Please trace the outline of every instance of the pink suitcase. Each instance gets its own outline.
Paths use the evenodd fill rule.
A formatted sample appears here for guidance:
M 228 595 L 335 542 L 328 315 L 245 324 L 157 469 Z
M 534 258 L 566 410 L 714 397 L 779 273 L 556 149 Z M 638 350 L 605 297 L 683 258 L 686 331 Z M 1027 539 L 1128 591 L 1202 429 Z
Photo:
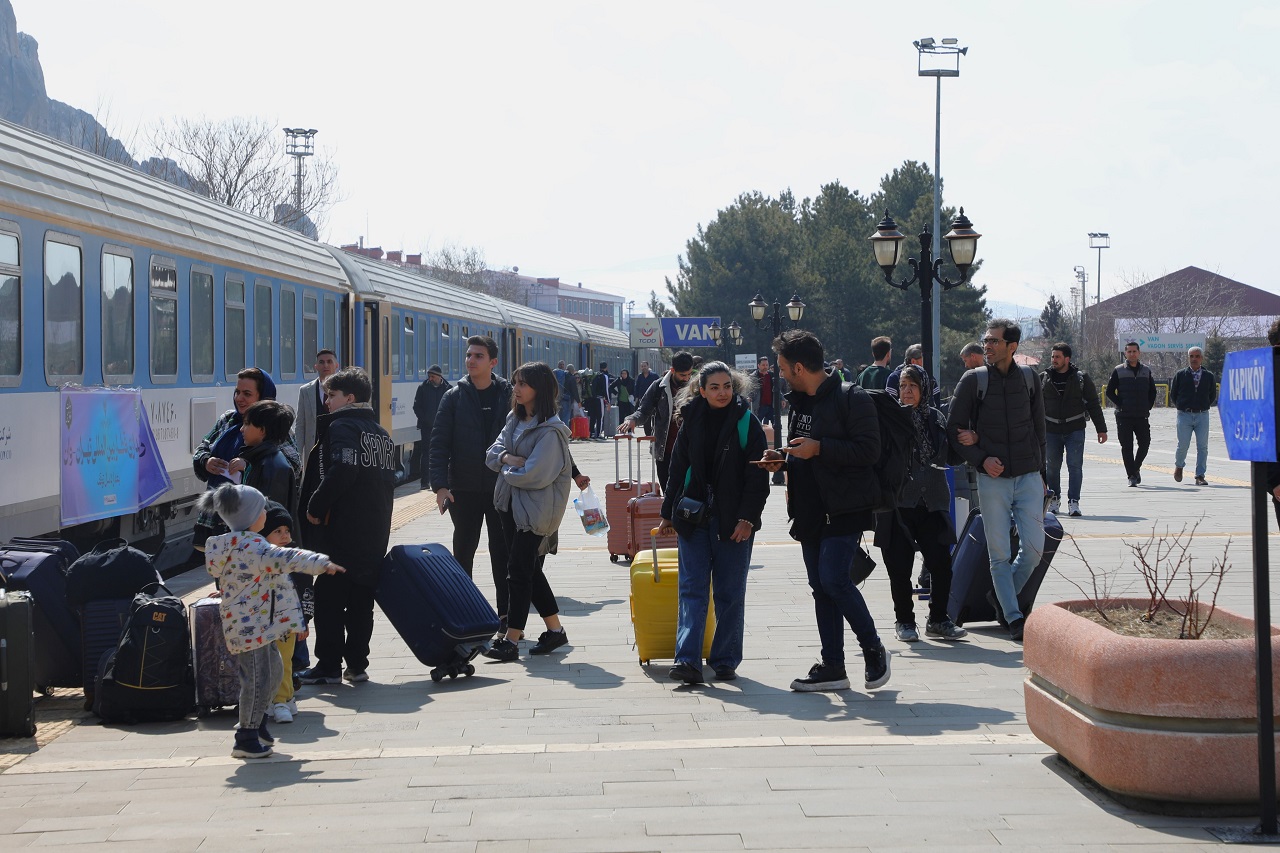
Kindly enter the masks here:
M 627 531 L 626 556 L 629 561 L 644 550 L 651 547 L 650 531 L 661 523 L 661 510 L 663 501 L 661 487 L 657 482 L 656 457 L 652 457 L 652 481 L 639 486 L 641 493 L 628 503 L 626 531 Z M 677 548 L 677 535 L 673 532 L 657 537 L 657 548 Z M 643 442 L 656 440 L 651 436 L 636 438 L 637 447 L 643 447 Z M 645 486 L 650 486 L 651 490 L 646 493 Z
M 640 482 L 635 476 L 638 470 L 637 459 L 633 458 L 632 448 L 640 446 L 630 434 L 612 435 L 615 445 L 615 480 L 604 488 L 606 513 L 610 526 L 607 536 L 611 562 L 616 562 L 619 556 L 633 556 L 628 550 L 630 516 L 627 512 L 631 499 L 654 492 L 653 482 Z M 621 445 L 626 442 L 628 457 L 628 474 L 626 478 L 622 478 L 620 461 Z

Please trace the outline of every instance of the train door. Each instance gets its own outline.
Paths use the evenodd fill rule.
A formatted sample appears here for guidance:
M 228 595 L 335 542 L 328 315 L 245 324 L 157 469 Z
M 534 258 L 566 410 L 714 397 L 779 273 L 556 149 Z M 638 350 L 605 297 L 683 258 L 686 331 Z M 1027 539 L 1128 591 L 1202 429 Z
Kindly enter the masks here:
M 380 302 L 366 301 L 362 304 L 362 353 L 363 363 L 369 374 L 372 384 L 372 405 L 377 414 L 380 425 L 390 433 L 392 429 L 391 401 L 392 397 L 392 378 L 390 372 L 390 330 L 391 314 Z

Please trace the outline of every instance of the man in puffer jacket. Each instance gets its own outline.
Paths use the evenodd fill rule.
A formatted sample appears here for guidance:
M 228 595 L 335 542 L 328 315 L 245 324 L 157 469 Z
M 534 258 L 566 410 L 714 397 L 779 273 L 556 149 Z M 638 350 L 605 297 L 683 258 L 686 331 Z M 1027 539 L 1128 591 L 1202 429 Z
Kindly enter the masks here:
M 1114 369 L 1106 388 L 1106 397 L 1116 409 L 1117 430 L 1129 486 L 1134 487 L 1141 483 L 1141 468 L 1149 449 L 1151 436 L 1150 432 L 1149 415 L 1156 399 L 1156 389 L 1153 375 L 1149 367 L 1140 363 L 1140 350 L 1138 342 L 1130 341 L 1125 345 L 1125 361 Z
M 1040 384 L 1030 369 L 1019 366 L 1012 360 L 1020 342 L 1021 328 L 1013 320 L 999 319 L 990 322 L 983 341 L 987 366 L 965 372 L 957 386 L 947 421 L 947 433 L 952 446 L 978 473 L 978 493 L 984 518 L 995 598 L 1009 626 L 1011 639 L 1021 641 L 1025 619 L 1017 597 L 1041 559 L 1044 547 L 1044 495 L 1045 428 L 1043 394 Z M 1009 516 L 1017 527 L 1020 545 L 1016 558 L 1012 559 Z M 987 379 L 985 393 L 981 393 L 981 374 Z

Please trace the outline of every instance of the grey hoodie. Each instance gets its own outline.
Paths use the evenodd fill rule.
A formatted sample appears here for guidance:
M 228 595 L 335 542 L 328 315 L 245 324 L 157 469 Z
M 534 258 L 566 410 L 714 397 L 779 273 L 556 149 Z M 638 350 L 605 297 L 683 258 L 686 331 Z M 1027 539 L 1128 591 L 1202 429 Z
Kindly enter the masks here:
M 514 412 L 508 415 L 503 429 L 486 453 L 486 465 L 499 473 L 494 492 L 494 506 L 501 511 L 511 510 L 517 529 L 531 531 L 547 538 L 540 553 L 554 552 L 557 544 L 557 533 L 567 507 L 573 462 L 569 450 L 569 428 L 556 416 L 528 428 L 516 440 L 514 436 L 518 421 Z M 525 458 L 525 464 L 518 468 L 503 464 L 499 461 L 504 452 Z

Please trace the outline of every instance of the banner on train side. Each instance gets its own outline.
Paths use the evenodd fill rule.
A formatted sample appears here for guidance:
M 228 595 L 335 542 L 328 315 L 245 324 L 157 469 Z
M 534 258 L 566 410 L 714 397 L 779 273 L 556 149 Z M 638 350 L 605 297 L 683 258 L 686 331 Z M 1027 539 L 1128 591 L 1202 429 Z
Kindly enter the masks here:
M 152 503 L 171 488 L 171 481 L 159 453 L 140 391 L 136 389 L 64 386 L 60 396 L 60 470 L 61 520 L 65 526 L 132 513 Z

